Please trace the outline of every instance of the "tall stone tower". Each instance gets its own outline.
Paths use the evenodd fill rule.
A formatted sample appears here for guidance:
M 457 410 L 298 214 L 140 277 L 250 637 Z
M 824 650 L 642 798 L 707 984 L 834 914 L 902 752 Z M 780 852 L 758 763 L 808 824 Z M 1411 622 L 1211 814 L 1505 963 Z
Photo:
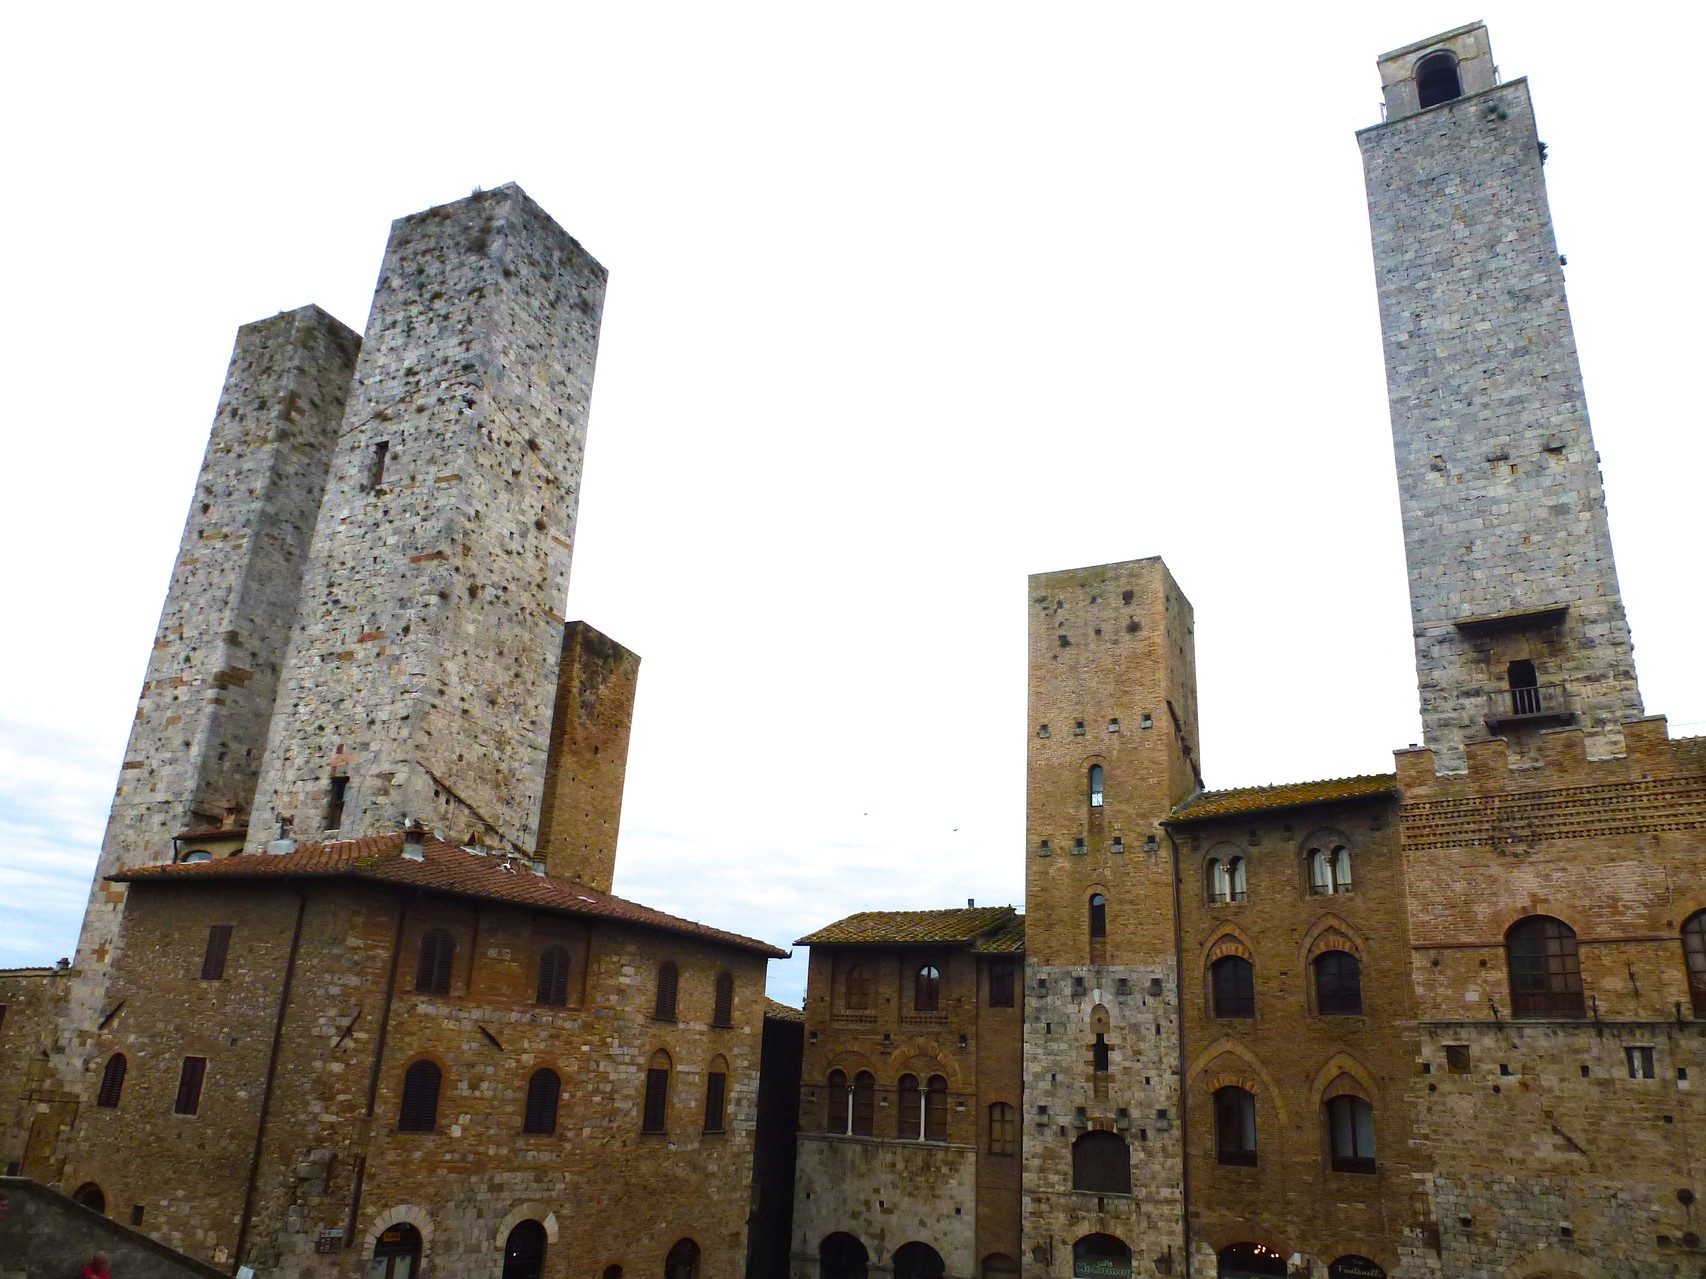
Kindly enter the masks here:
M 74 1042 L 96 1019 L 125 889 L 106 880 L 116 869 L 170 859 L 174 836 L 196 826 L 241 825 L 249 814 L 302 577 L 359 347 L 357 335 L 312 305 L 240 328 L 177 556 L 121 770 L 85 917 L 67 1020 Z
M 1641 715 L 1631 642 L 1618 587 L 1600 478 L 1542 173 L 1543 157 L 1525 79 L 1499 84 L 1486 28 L 1477 22 L 1380 57 L 1387 120 L 1361 133 L 1410 587 L 1424 738 L 1444 772 L 1465 768 L 1464 742 L 1502 735 L 1514 754 L 1533 756 L 1541 728 L 1579 724 L 1594 755 L 1622 754 L 1622 723 Z
M 1184 1244 L 1174 866 L 1160 820 L 1199 784 L 1192 610 L 1159 558 L 1033 576 L 1029 580 L 1029 631 L 1023 1189 L 1024 1274 L 1116 1273 L 1120 1258 L 1097 1250 L 1130 1246 L 1133 1273 L 1150 1273 L 1154 1260 L 1181 1255 Z M 1128 1165 L 1130 1181 L 1122 1195 L 1116 1187 Z
M 536 847 L 549 750 L 586 430 L 606 271 L 517 187 L 510 185 L 394 222 L 319 520 L 256 797 L 250 845 L 266 842 L 285 824 L 299 840 L 381 833 L 416 819 L 451 838 L 480 840 L 532 853 Z

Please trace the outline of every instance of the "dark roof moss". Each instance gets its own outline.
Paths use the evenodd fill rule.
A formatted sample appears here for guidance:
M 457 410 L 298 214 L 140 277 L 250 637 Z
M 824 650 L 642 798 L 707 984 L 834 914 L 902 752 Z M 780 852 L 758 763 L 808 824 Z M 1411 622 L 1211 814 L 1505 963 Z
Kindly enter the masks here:
M 835 944 L 911 944 L 968 943 L 1011 922 L 1018 915 L 1012 906 L 920 911 L 876 911 L 853 914 L 800 939 L 796 945 Z
M 1201 792 L 1175 806 L 1165 825 L 1185 824 L 1239 814 L 1301 807 L 1369 797 L 1397 796 L 1397 775 L 1389 773 L 1306 782 Z

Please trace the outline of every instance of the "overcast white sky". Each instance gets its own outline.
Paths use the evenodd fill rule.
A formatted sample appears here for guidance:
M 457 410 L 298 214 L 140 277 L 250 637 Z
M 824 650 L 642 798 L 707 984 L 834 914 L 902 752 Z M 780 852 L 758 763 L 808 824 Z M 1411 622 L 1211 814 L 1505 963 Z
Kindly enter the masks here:
M 312 301 L 362 329 L 390 218 L 515 180 L 610 269 L 570 609 L 644 656 L 615 888 L 626 896 L 783 944 L 851 910 L 1022 901 L 1025 575 L 1160 553 L 1196 606 L 1204 772 L 1213 787 L 1381 771 L 1419 733 L 1380 346 L 1356 130 L 1379 120 L 1377 53 L 1482 16 L 1505 78 L 1530 76 L 1646 703 L 1681 732 L 1706 733 L 1698 493 L 1706 459 L 1699 380 L 1702 293 L 1694 51 L 1706 45 L 1706 6 L 1512 5 L 799 4 L 31 6 L 7 18 L 8 198 L 1 207 L 11 302 L 0 319 L 11 370 L 1 518 L 9 607 L 0 650 L 0 966 L 70 954 L 157 616 L 237 325 Z M 798 1001 L 800 960 L 772 968 L 772 994 Z

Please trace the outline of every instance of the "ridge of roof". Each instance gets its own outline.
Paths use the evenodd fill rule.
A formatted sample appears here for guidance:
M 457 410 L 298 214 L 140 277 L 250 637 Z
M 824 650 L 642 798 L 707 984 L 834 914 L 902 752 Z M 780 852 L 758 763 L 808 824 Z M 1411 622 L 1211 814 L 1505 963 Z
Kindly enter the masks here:
M 1395 772 L 1199 792 L 1173 807 L 1164 824 L 1182 824 L 1240 813 L 1289 808 L 1397 793 L 1397 778 Z
M 804 1024 L 805 1016 L 803 1009 L 797 1008 L 766 996 L 763 1016 L 767 1019 Z
M 122 867 L 108 878 L 117 882 L 186 882 L 297 878 L 344 878 L 386 883 L 591 917 L 612 919 L 731 945 L 780 959 L 788 952 L 766 942 L 658 911 L 580 883 L 519 868 L 505 854 L 475 852 L 429 835 L 421 846 L 421 861 L 404 857 L 401 832 L 323 844 L 308 844 L 284 854 L 246 853 L 201 862 Z
M 909 911 L 867 911 L 844 917 L 796 941 L 795 945 L 832 944 L 868 944 L 959 943 L 968 942 L 1007 923 L 1018 915 L 1014 907 L 1008 905 Z

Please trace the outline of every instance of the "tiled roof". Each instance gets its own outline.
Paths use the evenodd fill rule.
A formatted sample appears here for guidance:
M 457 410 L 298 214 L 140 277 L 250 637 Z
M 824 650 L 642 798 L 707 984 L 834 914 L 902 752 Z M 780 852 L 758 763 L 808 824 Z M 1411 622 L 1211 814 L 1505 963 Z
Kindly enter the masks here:
M 862 912 L 845 918 L 800 939 L 796 945 L 877 943 L 896 944 L 925 943 L 964 943 L 1009 922 L 1016 915 L 1012 906 L 924 911 L 888 911 Z
M 192 882 L 226 880 L 338 877 L 398 884 L 460 896 L 499 901 L 576 915 L 608 918 L 727 944 L 773 957 L 786 957 L 786 952 L 767 943 L 660 912 L 576 882 L 532 873 L 525 862 L 513 865 L 504 855 L 475 853 L 429 836 L 422 845 L 422 861 L 403 858 L 401 833 L 319 845 L 305 845 L 288 854 L 248 853 L 193 863 L 162 864 L 122 869 L 109 878 L 122 882 Z
M 1017 914 L 1004 925 L 978 938 L 973 947 L 974 951 L 981 953 L 1023 954 L 1025 947 L 1025 917 Z
M 804 1024 L 805 1015 L 802 1009 L 796 1008 L 773 999 L 766 997 L 763 1016 L 767 1019 Z
M 1186 800 L 1174 808 L 1166 824 L 1182 824 L 1237 814 L 1298 807 L 1380 795 L 1397 795 L 1396 774 L 1377 774 L 1318 781 L 1202 792 Z

